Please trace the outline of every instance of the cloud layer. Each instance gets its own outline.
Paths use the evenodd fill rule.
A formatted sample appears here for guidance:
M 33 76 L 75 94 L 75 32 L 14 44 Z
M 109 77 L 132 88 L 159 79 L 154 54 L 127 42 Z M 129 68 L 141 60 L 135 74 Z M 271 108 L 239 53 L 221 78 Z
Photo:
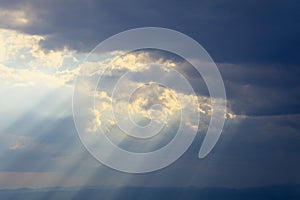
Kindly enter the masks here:
M 299 183 L 300 151 L 299 147 L 300 79 L 299 5 L 298 1 L 264 1 L 238 2 L 229 0 L 224 2 L 196 1 L 110 1 L 87 0 L 83 1 L 3 0 L 0 6 L 0 135 L 0 187 L 36 187 L 81 185 L 120 186 L 126 185 L 165 186 L 196 186 L 205 187 L 212 186 L 243 187 L 274 184 Z M 85 63 L 91 71 L 85 71 L 86 75 L 91 75 L 96 82 L 99 73 L 104 73 L 104 81 L 101 86 L 107 90 L 97 92 L 95 97 L 97 104 L 94 110 L 86 110 L 94 116 L 88 125 L 89 132 L 96 132 L 100 124 L 107 130 L 113 129 L 115 125 L 110 113 L 112 98 L 110 85 L 116 82 L 120 74 L 128 71 L 136 73 L 124 86 L 138 85 L 143 73 L 156 74 L 169 72 L 154 69 L 147 64 L 166 66 L 171 69 L 176 69 L 193 85 L 196 95 L 190 95 L 182 92 L 164 88 L 154 84 L 141 88 L 126 106 L 120 106 L 122 115 L 124 108 L 130 107 L 133 120 L 142 124 L 147 124 L 150 117 L 160 122 L 161 109 L 149 106 L 159 102 L 166 108 L 165 112 L 175 117 L 166 119 L 167 125 L 166 134 L 175 132 L 177 105 L 174 96 L 182 98 L 187 105 L 192 104 L 196 99 L 201 103 L 197 111 L 202 117 L 198 137 L 187 153 L 173 165 L 166 169 L 154 173 L 137 176 L 120 173 L 107 168 L 94 161 L 85 150 L 77 137 L 72 117 L 71 101 L 72 97 L 72 86 L 87 53 L 99 43 L 108 37 L 125 30 L 145 26 L 157 26 L 175 29 L 190 36 L 202 44 L 216 62 L 224 80 L 228 99 L 228 115 L 222 136 L 211 156 L 204 160 L 198 160 L 197 154 L 204 135 L 211 110 L 207 88 L 201 76 L 187 63 L 170 53 L 156 51 L 146 52 L 142 51 L 113 59 L 109 56 L 116 56 L 121 52 L 111 52 L 101 58 L 101 62 Z M 153 147 L 142 142 L 135 146 L 120 137 L 121 133 L 115 130 L 116 135 L 111 139 L 131 150 L 158 148 L 169 140 L 164 140 Z M 95 91 L 88 83 L 81 86 L 85 92 Z M 156 94 L 154 99 L 145 99 L 147 92 Z M 102 71 L 106 66 L 110 66 L 112 71 Z

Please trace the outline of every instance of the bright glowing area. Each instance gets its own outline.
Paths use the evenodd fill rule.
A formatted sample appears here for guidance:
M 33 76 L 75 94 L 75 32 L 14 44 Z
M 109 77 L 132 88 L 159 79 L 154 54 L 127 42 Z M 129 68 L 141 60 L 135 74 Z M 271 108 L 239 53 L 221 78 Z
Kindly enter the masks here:
M 187 113 L 192 112 L 189 108 L 193 107 L 201 116 L 199 127 L 195 125 L 193 118 L 187 118 L 184 124 L 188 135 L 188 130 L 203 131 L 207 128 L 211 115 L 211 107 L 210 98 L 204 95 L 187 94 L 180 90 L 179 83 L 177 88 L 171 88 L 149 81 L 146 85 L 142 83 L 140 73 L 148 73 L 154 76 L 165 73 L 165 80 L 173 80 L 172 70 L 177 70 L 183 72 L 188 69 L 187 63 L 179 59 L 174 59 L 170 55 L 167 59 L 165 54 L 158 51 L 143 50 L 130 53 L 120 57 L 121 52 L 114 51 L 99 55 L 95 54 L 93 62 L 80 63 L 80 58 L 88 55 L 66 49 L 45 51 L 39 44 L 46 37 L 39 35 L 30 35 L 7 29 L 0 29 L 0 70 L 1 92 L 0 111 L 5 117 L 0 123 L 0 134 L 2 154 L 8 156 L 12 154 L 34 154 L 38 152 L 46 158 L 38 162 L 32 172 L 14 172 L 0 173 L 1 177 L 12 181 L 8 187 L 38 187 L 83 185 L 91 180 L 99 165 L 90 158 L 82 165 L 80 157 L 83 153 L 77 145 L 69 144 L 67 136 L 76 134 L 72 124 L 65 125 L 72 118 L 71 101 L 73 85 L 80 68 L 89 69 L 83 73 L 91 78 L 95 78 L 100 74 L 104 74 L 105 78 L 102 82 L 98 83 L 100 87 L 95 90 L 90 81 L 81 85 L 81 92 L 95 98 L 95 108 L 84 111 L 91 117 L 86 125 L 86 131 L 94 137 L 97 137 L 97 133 L 101 127 L 114 143 L 126 149 L 138 152 L 144 152 L 162 148 L 174 137 L 180 120 L 181 109 L 187 109 Z M 134 142 L 118 128 L 116 117 L 111 113 L 114 104 L 116 114 L 125 119 L 122 127 L 126 130 L 132 128 L 127 124 L 127 120 L 131 121 L 142 127 L 147 127 L 154 123 L 152 131 L 157 130 L 161 131 L 159 135 L 153 135 L 149 142 L 143 141 Z M 112 97 L 112 91 L 109 84 L 125 72 L 130 73 L 130 77 L 121 85 L 124 90 L 117 92 L 117 100 Z M 16 166 L 21 158 L 18 156 L 9 158 L 5 166 Z M 134 87 L 138 88 L 127 102 L 124 98 L 130 89 Z M 79 174 L 71 177 L 63 176 L 61 171 L 65 172 L 70 169 Z M 43 173 L 34 171 L 42 169 L 46 165 L 55 172 L 51 173 L 47 172 Z M 19 176 L 22 180 L 17 185 L 13 185 L 13 181 Z M 60 130 L 52 130 L 53 125 L 58 126 L 62 123 Z M 45 143 L 44 140 L 54 140 L 59 142 L 53 143 Z M 116 185 L 112 177 L 111 182 L 101 184 Z M 140 136 L 147 136 L 147 132 L 139 132 Z M 36 177 L 30 183 L 26 182 L 32 176 Z M 128 180 L 125 179 L 118 184 L 126 184 Z M 233 118 L 234 114 L 228 113 L 227 117 Z M 59 152 L 53 156 L 47 152 Z M 52 176 L 46 181 L 42 181 L 47 176 Z M 61 155 L 63 151 L 67 151 L 67 155 Z M 13 14 L 25 17 L 21 13 Z M 48 160 L 54 161 L 47 165 Z M 56 136 L 58 139 L 48 139 Z M 72 155 L 79 151 L 78 155 Z

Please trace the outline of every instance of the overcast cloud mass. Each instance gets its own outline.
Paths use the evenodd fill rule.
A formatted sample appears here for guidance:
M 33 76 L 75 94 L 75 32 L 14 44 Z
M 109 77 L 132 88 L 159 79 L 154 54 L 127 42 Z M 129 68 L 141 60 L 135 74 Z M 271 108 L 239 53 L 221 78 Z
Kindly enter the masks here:
M 281 1 L 170 1 L 140 1 L 55 0 L 51 1 L 37 0 L 1 0 L 0 6 L 0 189 L 7 188 L 65 186 L 131 186 L 180 187 L 194 186 L 199 187 L 231 187 L 235 188 L 293 184 L 300 184 L 300 55 L 300 2 L 295 0 Z M 98 43 L 113 35 L 125 30 L 148 26 L 162 27 L 177 30 L 193 38 L 204 47 L 216 63 L 224 81 L 228 101 L 227 106 L 228 112 L 222 135 L 215 148 L 207 158 L 199 161 L 197 154 L 206 131 L 207 119 L 203 118 L 202 124 L 195 141 L 186 153 L 171 166 L 153 173 L 137 175 L 125 174 L 108 168 L 95 161 L 85 150 L 78 138 L 72 116 L 72 95 L 75 78 L 78 73 L 84 59 Z M 140 73 L 147 70 L 143 64 L 149 62 L 174 67 L 183 74 L 192 84 L 201 104 L 199 112 L 209 117 L 210 106 L 207 100 L 208 94 L 204 81 L 194 69 L 175 55 L 158 51 L 140 51 L 116 61 L 105 60 L 104 65 L 112 66 L 113 72 L 105 75 L 108 86 L 120 72 L 129 71 Z M 114 124 L 106 114 L 104 102 L 109 101 L 108 93 L 99 93 L 99 110 L 95 110 L 95 122 L 114 130 Z M 147 105 L 133 104 L 145 96 L 136 96 L 132 104 L 134 112 L 139 112 L 145 121 L 138 121 L 146 124 L 149 110 Z M 125 148 L 136 148 L 121 140 Z M 171 105 L 172 100 L 166 98 L 163 103 Z M 94 131 L 98 128 L 91 125 L 89 131 Z M 134 76 L 131 84 L 139 83 Z M 173 125 L 168 128 L 165 132 L 172 132 Z M 182 98 L 191 98 L 182 93 Z M 171 91 L 158 88 L 166 93 Z M 120 142 L 120 138 L 115 137 L 115 141 Z M 168 110 L 175 117 L 173 110 Z

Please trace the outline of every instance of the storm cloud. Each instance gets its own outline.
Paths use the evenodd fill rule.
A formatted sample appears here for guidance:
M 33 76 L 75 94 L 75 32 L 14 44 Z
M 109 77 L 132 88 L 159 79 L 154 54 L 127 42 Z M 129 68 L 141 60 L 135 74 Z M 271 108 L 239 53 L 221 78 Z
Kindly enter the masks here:
M 287 1 L 256 1 L 238 2 L 230 0 L 217 2 L 203 1 L 139 1 L 135 0 L 127 1 L 99 1 L 93 0 L 81 1 L 65 0 L 43 1 L 33 0 L 25 1 L 17 0 L 11 1 L 5 0 L 0 3 L 3 10 L 14 11 L 23 11 L 18 15 L 28 20 L 27 23 L 12 23 L 9 17 L 5 20 L 1 20 L 0 27 L 5 28 L 10 28 L 32 34 L 38 34 L 48 36 L 40 44 L 46 49 L 60 49 L 66 47 L 82 51 L 89 51 L 101 41 L 114 34 L 132 28 L 147 26 L 156 26 L 174 29 L 182 32 L 192 37 L 205 47 L 217 62 L 235 63 L 239 62 L 299 64 L 300 60 L 298 55 L 300 43 L 299 34 L 299 2 L 291 0 Z

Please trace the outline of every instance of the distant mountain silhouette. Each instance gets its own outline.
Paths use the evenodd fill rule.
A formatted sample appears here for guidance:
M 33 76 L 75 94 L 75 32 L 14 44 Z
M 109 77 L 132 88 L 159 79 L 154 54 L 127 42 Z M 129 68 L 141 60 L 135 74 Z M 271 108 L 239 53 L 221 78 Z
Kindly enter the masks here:
M 284 186 L 274 186 L 240 189 L 214 188 L 207 188 L 207 189 L 192 187 L 181 188 L 163 187 L 136 187 L 114 188 L 93 188 L 89 187 L 77 188 L 56 188 L 34 189 L 0 190 L 0 199 L 3 200 L 63 200 L 100 200 L 104 199 L 111 200 L 132 200 L 136 199 L 141 200 L 164 200 L 168 199 L 173 200 L 179 199 L 190 200 L 245 200 L 300 200 L 300 185 L 286 185 Z

